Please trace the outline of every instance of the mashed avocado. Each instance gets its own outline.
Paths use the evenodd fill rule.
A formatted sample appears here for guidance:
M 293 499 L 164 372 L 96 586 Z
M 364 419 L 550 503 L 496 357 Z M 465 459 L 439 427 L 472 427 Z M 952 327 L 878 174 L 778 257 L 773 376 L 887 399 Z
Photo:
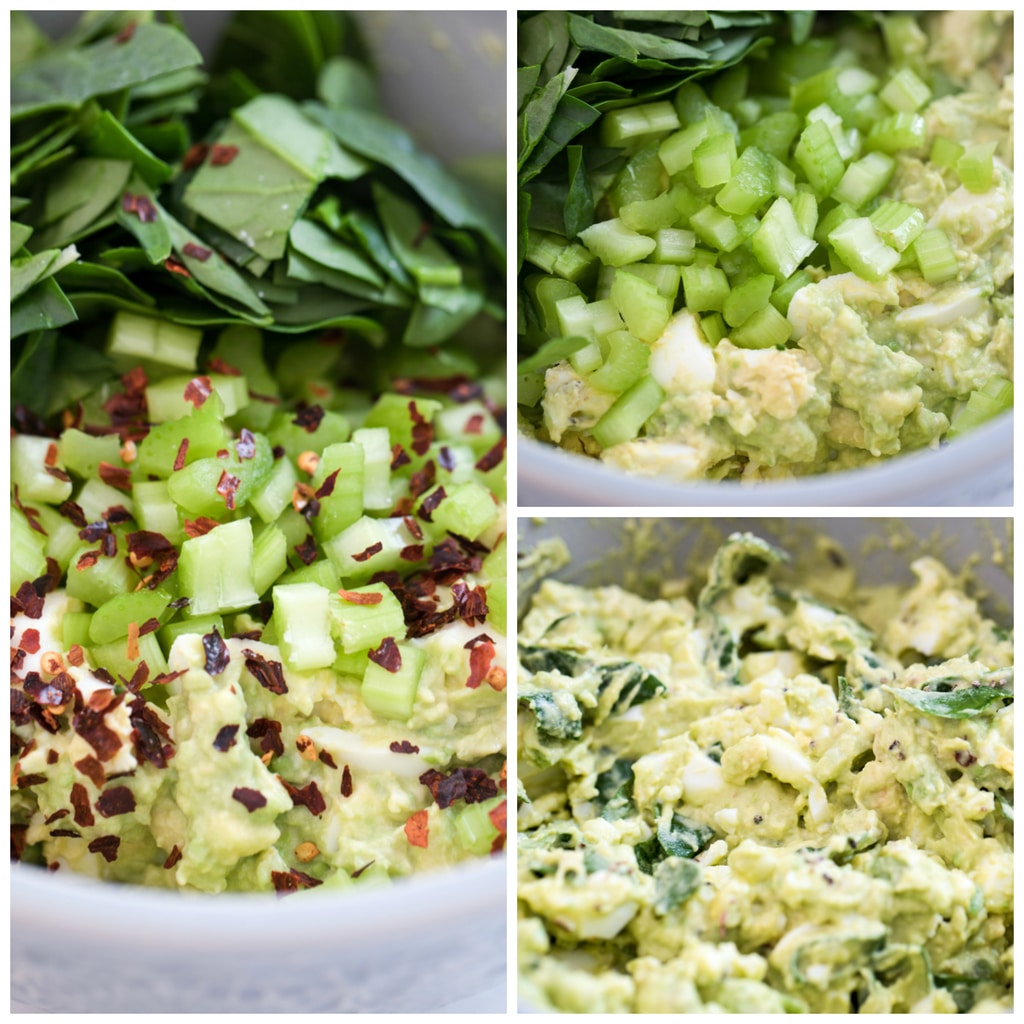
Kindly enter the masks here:
M 534 1008 L 573 1012 L 995 1012 L 1011 1008 L 1013 892 L 1012 641 L 936 558 L 923 557 L 911 563 L 917 581 L 909 587 L 858 588 L 847 563 L 830 547 L 799 587 L 773 582 L 785 554 L 751 534 L 734 534 L 720 547 L 699 590 L 668 583 L 653 601 L 615 586 L 588 588 L 548 579 L 540 586 L 519 629 L 518 941 L 521 994 Z
M 59 656 L 62 623 L 81 603 L 56 590 L 37 602 L 26 601 L 12 620 L 12 842 L 23 858 L 105 879 L 206 892 L 303 889 L 408 875 L 500 849 L 504 840 L 505 640 L 494 624 L 456 618 L 439 628 L 400 644 L 405 659 L 423 658 L 411 714 L 404 721 L 370 711 L 354 668 L 341 665 L 305 672 L 286 668 L 278 646 L 253 639 L 184 633 L 170 649 L 167 674 L 140 694 L 93 671 L 78 648 Z

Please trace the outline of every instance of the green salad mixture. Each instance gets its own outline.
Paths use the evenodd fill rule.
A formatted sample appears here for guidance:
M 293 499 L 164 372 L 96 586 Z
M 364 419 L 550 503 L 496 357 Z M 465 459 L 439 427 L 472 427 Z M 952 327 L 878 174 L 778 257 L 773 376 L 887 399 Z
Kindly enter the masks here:
M 665 581 L 662 597 L 647 599 L 617 586 L 585 587 L 548 578 L 538 587 L 519 630 L 518 929 L 520 993 L 533 1009 L 572 1012 L 812 1012 L 816 1013 L 1003 1012 L 1013 1007 L 1013 732 L 1012 635 L 986 616 L 964 583 L 932 556 L 913 560 L 914 584 L 859 587 L 848 557 L 824 537 L 792 583 L 777 571 L 786 554 L 752 534 L 733 534 L 719 548 L 703 581 Z
M 309 889 L 393 878 L 502 849 L 505 832 L 505 479 L 504 240 L 500 208 L 481 183 L 446 169 L 382 110 L 375 72 L 351 14 L 253 11 L 231 15 L 207 66 L 175 15 L 97 11 L 52 43 L 22 12 L 12 14 L 11 386 L 12 852 L 20 860 L 126 882 L 205 891 Z
M 519 431 L 633 474 L 676 481 L 789 478 L 870 465 L 905 451 L 938 447 L 1012 407 L 1013 279 L 1013 16 L 1011 12 L 880 13 L 623 11 L 523 13 L 518 40 L 519 320 Z

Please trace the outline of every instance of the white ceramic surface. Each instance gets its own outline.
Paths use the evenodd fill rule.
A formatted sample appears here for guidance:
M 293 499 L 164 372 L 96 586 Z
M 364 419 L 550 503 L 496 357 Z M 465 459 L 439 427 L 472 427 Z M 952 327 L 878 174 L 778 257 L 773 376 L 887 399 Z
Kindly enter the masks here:
M 11 871 L 11 1012 L 251 1012 L 504 1012 L 506 956 L 506 860 L 500 857 L 410 879 L 376 890 L 318 896 L 315 890 L 286 897 L 190 896 L 96 883 L 67 873 L 50 875 L 21 865 Z M 396 14 L 375 12 L 360 17 L 382 77 L 386 105 L 426 146 L 447 159 L 505 153 L 505 11 Z M 224 20 L 223 12 L 185 12 L 185 20 L 207 53 L 209 36 Z M 74 13 L 45 11 L 39 22 L 54 34 L 74 22 Z
M 916 452 L 892 459 L 876 467 L 795 480 L 748 485 L 733 481 L 681 484 L 627 476 L 596 461 L 521 437 L 518 443 L 518 498 L 520 507 L 573 506 L 658 506 L 684 509 L 709 506 L 846 507 L 880 506 L 897 507 L 959 506 L 968 507 L 1011 507 L 1013 503 L 1013 415 L 1009 415 L 982 427 L 942 449 Z

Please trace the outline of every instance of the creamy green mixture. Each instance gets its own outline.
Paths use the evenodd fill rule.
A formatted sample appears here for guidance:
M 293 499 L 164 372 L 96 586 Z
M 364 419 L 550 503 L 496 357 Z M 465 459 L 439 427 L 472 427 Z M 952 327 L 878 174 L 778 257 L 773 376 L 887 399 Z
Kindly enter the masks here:
M 829 544 L 802 588 L 772 582 L 783 553 L 750 534 L 736 534 L 721 546 L 700 589 L 671 584 L 662 598 L 648 600 L 615 586 L 588 588 L 547 579 L 519 627 L 518 943 L 521 996 L 533 1007 L 568 1012 L 995 1012 L 1011 1008 L 1013 893 L 1013 723 L 1011 635 L 987 618 L 961 581 L 931 556 L 913 561 L 914 585 L 858 589 L 847 561 Z

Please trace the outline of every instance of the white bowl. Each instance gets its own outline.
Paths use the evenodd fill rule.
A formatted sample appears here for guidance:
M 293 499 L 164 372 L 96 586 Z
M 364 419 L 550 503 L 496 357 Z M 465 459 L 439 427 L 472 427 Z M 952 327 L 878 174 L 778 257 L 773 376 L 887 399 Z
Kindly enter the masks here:
M 97 882 L 67 873 L 50 874 L 24 864 L 11 870 L 11 1012 L 433 1012 L 455 1004 L 484 1012 L 505 1011 L 506 933 L 506 857 L 500 856 L 370 889 L 335 894 L 297 893 L 281 899 L 271 895 L 189 895 Z M 371 13 L 359 17 L 381 73 L 386 107 L 426 146 L 449 161 L 475 155 L 505 154 L 505 11 L 437 13 Z M 205 51 L 226 16 L 224 12 L 185 12 L 188 29 Z M 48 32 L 60 33 L 76 20 L 73 12 L 44 12 L 37 20 Z
M 715 506 L 747 507 L 924 506 L 1013 506 L 1013 415 L 1006 415 L 939 449 L 918 451 L 890 459 L 878 466 L 792 480 L 746 484 L 736 481 L 679 483 L 629 476 L 595 460 L 529 439 L 518 439 L 518 501 L 520 506 L 659 506 L 685 508 Z

